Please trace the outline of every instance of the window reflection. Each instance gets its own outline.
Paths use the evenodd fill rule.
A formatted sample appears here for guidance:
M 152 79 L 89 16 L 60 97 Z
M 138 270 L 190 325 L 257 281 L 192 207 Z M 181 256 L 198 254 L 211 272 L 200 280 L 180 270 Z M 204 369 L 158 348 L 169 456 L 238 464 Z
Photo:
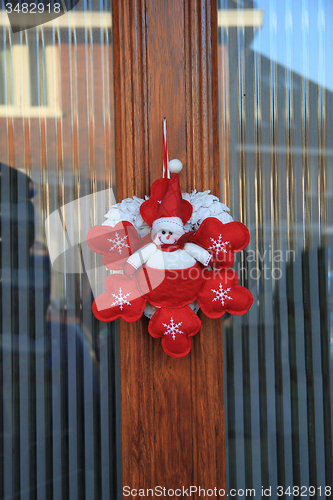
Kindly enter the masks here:
M 92 268 L 86 268 L 83 261 L 85 220 L 89 220 L 91 226 L 102 220 L 111 201 L 110 197 L 96 200 L 76 211 L 72 221 L 62 218 L 56 229 L 47 223 L 49 214 L 61 212 L 61 208 L 100 191 L 109 192 L 114 186 L 114 128 L 111 14 L 109 4 L 80 2 L 78 8 L 51 23 L 17 33 L 11 31 L 6 13 L 0 7 L 0 153 L 1 175 L 1 298 L 0 389 L 2 393 L 0 413 L 0 498 L 12 498 L 28 496 L 48 499 L 81 498 L 109 499 L 115 497 L 120 480 L 119 392 L 118 369 L 119 360 L 117 326 L 96 322 L 91 311 L 94 277 Z M 67 258 L 58 260 L 56 268 L 50 260 L 47 235 L 57 235 L 57 246 L 63 246 L 69 229 L 80 235 L 74 250 L 76 268 L 71 270 Z M 97 286 L 104 282 L 96 270 Z
M 230 208 L 234 217 L 248 225 L 252 242 L 236 263 L 236 270 L 255 297 L 253 306 L 245 319 L 229 318 L 225 323 L 228 480 L 230 487 L 252 488 L 301 485 L 318 487 L 332 484 L 332 385 L 331 329 L 332 294 L 330 283 L 332 232 L 332 208 L 333 186 L 331 182 L 332 158 L 332 76 L 329 61 L 332 33 L 327 28 L 327 20 L 331 18 L 332 2 L 310 0 L 299 2 L 267 0 L 237 2 L 219 1 L 218 20 L 220 151 L 222 198 Z

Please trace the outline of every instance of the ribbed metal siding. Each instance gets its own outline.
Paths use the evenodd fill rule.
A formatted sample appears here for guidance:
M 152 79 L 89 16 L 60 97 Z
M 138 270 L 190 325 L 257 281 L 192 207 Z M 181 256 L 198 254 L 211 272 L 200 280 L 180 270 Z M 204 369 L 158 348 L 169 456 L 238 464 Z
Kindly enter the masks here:
M 277 497 L 277 487 L 310 486 L 316 487 L 315 499 L 323 496 L 325 485 L 332 486 L 332 402 L 332 258 L 333 189 L 332 166 L 333 86 L 328 47 L 332 45 L 332 31 L 329 24 L 332 14 L 331 2 L 306 0 L 297 3 L 302 12 L 299 17 L 295 11 L 295 3 L 289 0 L 260 2 L 255 7 L 263 9 L 263 22 L 269 24 L 269 38 L 261 36 L 261 30 L 250 26 L 258 18 L 252 2 L 218 1 L 219 28 L 218 36 L 219 72 L 220 147 L 222 199 L 230 206 L 233 216 L 247 225 L 251 234 L 251 243 L 235 264 L 243 284 L 250 289 L 254 297 L 253 307 L 244 318 L 230 317 L 224 319 L 227 479 L 230 488 L 256 488 L 256 497 L 261 497 L 261 487 L 272 487 L 272 498 Z M 301 72 L 293 71 L 293 58 L 301 53 Z M 284 63 L 276 56 L 282 39 L 285 46 Z M 316 74 L 310 71 L 314 54 L 318 61 Z M 295 30 L 296 24 L 302 35 L 296 41 Z M 309 490 L 302 489 L 306 498 L 310 498 Z M 318 48 L 310 50 L 314 39 Z M 257 44 L 251 47 L 254 36 Z
M 114 499 L 120 486 L 119 353 L 116 326 L 97 322 L 91 312 L 93 271 L 87 276 L 85 267 L 88 261 L 81 258 L 87 250 L 82 245 L 75 248 L 75 271 L 70 259 L 57 260 L 55 267 L 50 267 L 48 241 L 64 249 L 73 233 L 77 241 L 84 240 L 88 219 L 91 225 L 101 223 L 111 201 L 109 194 L 77 205 L 74 218 L 67 220 L 60 208 L 73 201 L 102 190 L 114 188 L 114 124 L 111 20 L 110 3 L 83 1 L 77 8 L 61 17 L 53 26 L 43 26 L 12 34 L 5 11 L 0 11 L 1 24 L 2 82 L 8 82 L 2 88 L 0 105 L 1 223 L 1 240 L 0 451 L 0 497 L 7 499 Z M 60 223 L 57 227 L 52 226 L 52 218 L 47 219 L 55 210 Z

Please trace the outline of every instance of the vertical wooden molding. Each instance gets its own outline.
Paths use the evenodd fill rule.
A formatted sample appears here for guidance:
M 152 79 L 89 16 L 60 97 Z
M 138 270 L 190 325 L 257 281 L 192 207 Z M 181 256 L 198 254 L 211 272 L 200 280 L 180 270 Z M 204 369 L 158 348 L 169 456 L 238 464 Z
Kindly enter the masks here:
M 149 177 L 147 127 L 148 114 L 147 109 L 147 73 L 146 50 L 145 0 L 132 0 L 128 2 L 120 0 L 113 0 L 113 9 L 114 29 L 113 33 L 114 51 L 115 112 L 116 128 L 117 196 L 118 200 L 135 195 L 142 196 L 149 191 Z
M 199 190 L 210 189 L 214 194 L 219 195 L 219 157 L 218 134 L 218 98 L 217 75 L 217 13 L 216 0 L 192 0 L 185 3 L 185 33 L 186 55 L 186 106 L 188 183 L 190 187 Z
M 115 100 L 116 144 L 117 196 L 118 201 L 134 195 L 142 197 L 149 192 L 149 169 L 147 127 L 147 83 L 145 5 L 145 0 L 133 0 L 129 2 L 121 0 L 113 0 L 113 23 Z M 133 324 L 120 320 L 121 382 L 122 456 L 123 484 L 143 488 L 151 487 L 154 476 L 154 465 L 153 400 L 153 391 L 151 371 L 152 346 L 153 340 L 147 332 L 147 321 L 143 319 Z
M 151 183 L 162 175 L 162 118 L 168 119 L 168 146 L 170 158 L 179 158 L 185 165 L 180 177 L 182 191 L 211 189 L 214 194 L 219 195 L 217 67 L 217 13 L 215 0 L 134 0 L 130 2 L 113 0 L 117 174 L 117 200 L 136 195 L 142 197 L 150 192 Z M 200 486 L 204 488 L 225 488 L 224 412 L 223 399 L 223 346 L 221 321 L 208 319 L 201 315 L 202 330 L 192 339 L 192 352 L 183 359 L 174 359 L 164 354 L 159 341 L 149 336 L 145 318 L 133 324 L 121 323 L 120 333 L 121 357 L 122 436 L 123 484 L 138 488 L 153 488 L 157 485 L 173 488 Z

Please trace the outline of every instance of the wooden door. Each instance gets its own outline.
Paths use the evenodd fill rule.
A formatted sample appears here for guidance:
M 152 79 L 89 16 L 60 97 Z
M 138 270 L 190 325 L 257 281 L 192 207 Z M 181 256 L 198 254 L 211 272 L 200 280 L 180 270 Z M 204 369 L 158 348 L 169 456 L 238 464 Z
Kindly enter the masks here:
M 214 194 L 219 195 L 217 78 L 217 45 L 216 41 L 217 19 L 216 2 L 212 0 L 113 0 L 117 184 L 117 201 L 128 197 L 149 195 L 151 184 L 162 174 L 162 118 L 167 117 L 169 158 L 179 158 L 185 165 L 180 177 L 182 191 L 210 189 Z M 122 464 L 123 484 L 135 488 L 153 488 L 158 485 L 171 489 L 193 486 L 205 488 L 225 488 L 225 476 L 223 373 L 223 345 L 221 320 L 210 320 L 201 314 L 202 329 L 194 338 L 191 353 L 184 358 L 175 359 L 166 355 L 158 342 L 148 335 L 146 318 L 132 324 L 120 322 L 121 363 Z

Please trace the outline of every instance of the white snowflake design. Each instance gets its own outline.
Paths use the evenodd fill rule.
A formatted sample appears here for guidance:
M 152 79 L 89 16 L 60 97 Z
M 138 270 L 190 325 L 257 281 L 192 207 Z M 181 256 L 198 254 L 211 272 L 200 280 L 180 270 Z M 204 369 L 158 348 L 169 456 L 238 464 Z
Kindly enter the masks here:
M 164 327 L 168 328 L 167 329 L 164 333 L 164 335 L 171 335 L 174 341 L 176 337 L 177 332 L 179 334 L 183 334 L 184 332 L 179 329 L 179 326 L 183 323 L 181 322 L 177 324 L 175 323 L 173 318 L 171 317 L 170 323 L 168 324 L 162 323 Z
M 119 289 L 118 295 L 114 294 L 111 295 L 116 299 L 111 305 L 111 307 L 113 306 L 117 306 L 119 305 L 121 310 L 123 310 L 123 304 L 125 304 L 129 306 L 132 304 L 126 300 L 127 298 L 131 293 L 131 292 L 128 293 L 123 295 L 123 293 L 121 287 Z
M 128 235 L 126 235 L 122 238 L 120 238 L 118 232 L 116 232 L 115 235 L 115 239 L 108 239 L 109 242 L 113 243 L 113 246 L 108 250 L 110 251 L 114 249 L 118 249 L 118 251 L 121 255 L 122 251 L 123 246 L 124 247 L 129 248 L 129 246 L 126 241 L 126 240 L 128 237 Z
M 214 238 L 210 237 L 210 239 L 213 243 L 208 249 L 208 250 L 212 250 L 217 253 L 221 251 L 224 253 L 227 253 L 227 251 L 225 248 L 226 245 L 231 242 L 227 241 L 223 242 L 222 239 L 222 234 L 220 234 L 218 238 L 218 239 L 215 240 Z
M 210 290 L 216 294 L 216 297 L 212 299 L 212 302 L 219 300 L 221 301 L 221 305 L 224 306 L 226 300 L 233 300 L 232 297 L 228 296 L 228 293 L 231 289 L 231 287 L 224 289 L 221 283 L 219 285 L 219 289 L 217 290 L 212 289 Z

